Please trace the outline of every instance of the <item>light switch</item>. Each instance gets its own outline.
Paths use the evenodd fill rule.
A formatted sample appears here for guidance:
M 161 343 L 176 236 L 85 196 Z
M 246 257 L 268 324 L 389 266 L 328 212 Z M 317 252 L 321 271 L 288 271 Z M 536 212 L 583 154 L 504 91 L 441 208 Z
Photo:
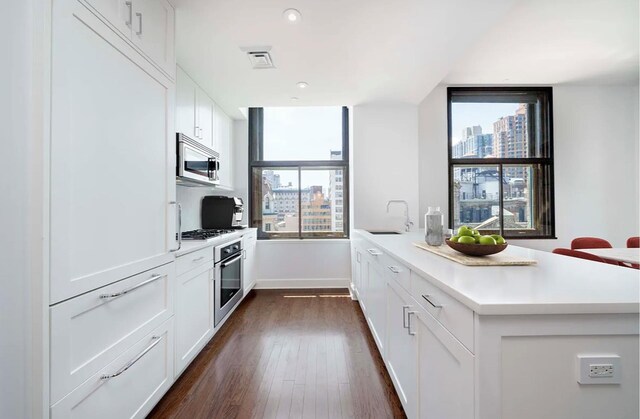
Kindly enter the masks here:
M 620 384 L 620 357 L 617 355 L 601 355 L 597 356 L 577 355 L 577 381 L 581 384 Z

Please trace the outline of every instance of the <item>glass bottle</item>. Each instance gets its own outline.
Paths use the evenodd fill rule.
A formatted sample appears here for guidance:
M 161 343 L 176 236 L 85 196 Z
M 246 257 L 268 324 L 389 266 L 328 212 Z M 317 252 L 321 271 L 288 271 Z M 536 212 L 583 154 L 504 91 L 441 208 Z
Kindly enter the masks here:
M 443 244 L 444 240 L 443 235 L 444 231 L 443 222 L 443 216 L 440 211 L 440 207 L 436 207 L 435 210 L 431 207 L 428 207 L 428 211 L 425 217 L 425 227 L 426 231 L 425 236 L 425 240 L 428 245 L 435 246 L 439 246 Z

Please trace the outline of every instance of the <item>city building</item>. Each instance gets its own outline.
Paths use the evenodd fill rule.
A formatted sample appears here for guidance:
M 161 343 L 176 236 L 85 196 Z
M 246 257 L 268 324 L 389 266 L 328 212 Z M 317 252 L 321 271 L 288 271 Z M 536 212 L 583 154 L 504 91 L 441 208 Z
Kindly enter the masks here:
M 344 215 L 343 211 L 344 207 L 343 203 L 344 197 L 344 193 L 343 170 L 332 170 L 330 175 L 329 190 L 328 192 L 331 210 L 331 231 L 342 231 L 344 228 Z M 342 160 L 342 152 L 338 150 L 330 150 L 330 160 Z

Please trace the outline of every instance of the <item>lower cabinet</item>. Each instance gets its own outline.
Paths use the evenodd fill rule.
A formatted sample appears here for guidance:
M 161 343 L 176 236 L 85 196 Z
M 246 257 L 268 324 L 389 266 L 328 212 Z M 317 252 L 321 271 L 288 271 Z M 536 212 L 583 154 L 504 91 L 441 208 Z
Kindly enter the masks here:
M 411 297 L 399 286 L 391 279 L 387 284 L 387 324 L 388 328 L 386 350 L 386 364 L 408 418 L 416 418 L 417 404 L 417 376 L 415 367 L 417 360 L 417 337 L 415 324 L 412 324 L 412 317 L 415 313 L 414 306 L 411 302 Z
M 244 261 L 243 262 L 243 286 L 245 295 L 254 287 L 257 277 L 256 253 L 257 237 L 257 233 L 254 231 L 243 236 Z
M 428 313 L 422 309 L 417 309 L 411 326 L 415 330 L 417 343 L 417 365 L 418 413 L 415 417 L 452 418 L 465 419 L 474 417 L 474 356 L 439 323 Z
M 176 302 L 176 378 L 181 373 L 206 344 L 213 335 L 214 331 L 214 280 L 213 263 L 210 261 L 177 277 Z
M 475 357 L 444 324 L 451 324 L 459 335 L 466 337 L 465 329 L 457 326 L 468 317 L 460 314 L 457 306 L 443 295 L 437 295 L 442 305 L 433 307 L 434 312 L 444 323 L 434 317 L 410 291 L 409 279 L 410 270 L 364 240 L 356 240 L 352 253 L 354 257 L 352 285 L 357 291 L 359 301 L 389 373 L 408 418 L 467 419 L 474 418 L 474 397 Z M 411 276 L 411 280 L 427 281 L 422 278 Z M 445 310 L 441 314 L 436 310 Z
M 144 418 L 173 383 L 173 319 L 170 318 L 105 367 L 92 376 L 70 394 L 51 407 L 51 419 L 79 418 L 105 419 L 118 418 Z

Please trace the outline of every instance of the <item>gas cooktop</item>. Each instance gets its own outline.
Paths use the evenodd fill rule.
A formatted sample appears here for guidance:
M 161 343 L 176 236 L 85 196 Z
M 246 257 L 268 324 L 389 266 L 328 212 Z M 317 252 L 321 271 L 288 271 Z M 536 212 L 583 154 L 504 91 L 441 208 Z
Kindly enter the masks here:
M 200 229 L 196 230 L 187 231 L 182 233 L 182 240 L 205 240 L 216 237 L 226 234 L 234 232 L 234 230 L 224 229 Z

